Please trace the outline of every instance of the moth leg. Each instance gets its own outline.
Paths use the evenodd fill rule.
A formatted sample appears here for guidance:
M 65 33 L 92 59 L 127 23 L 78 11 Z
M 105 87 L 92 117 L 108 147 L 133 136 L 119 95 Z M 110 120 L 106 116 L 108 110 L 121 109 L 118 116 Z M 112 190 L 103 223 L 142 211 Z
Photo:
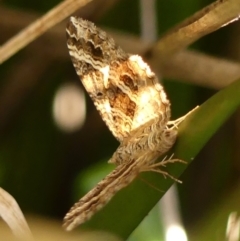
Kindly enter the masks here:
M 163 175 L 165 179 L 167 177 L 168 177 L 175 181 L 179 183 L 183 183 L 180 180 L 171 175 L 166 171 L 164 171 L 161 169 L 159 168 L 164 167 L 166 167 L 167 164 L 172 163 L 181 163 L 185 164 L 188 163 L 184 161 L 179 159 L 172 159 L 172 155 L 169 159 L 166 159 L 166 157 L 160 162 L 154 163 L 149 165 L 142 168 L 141 167 L 141 172 L 145 172 L 150 171 L 159 173 Z

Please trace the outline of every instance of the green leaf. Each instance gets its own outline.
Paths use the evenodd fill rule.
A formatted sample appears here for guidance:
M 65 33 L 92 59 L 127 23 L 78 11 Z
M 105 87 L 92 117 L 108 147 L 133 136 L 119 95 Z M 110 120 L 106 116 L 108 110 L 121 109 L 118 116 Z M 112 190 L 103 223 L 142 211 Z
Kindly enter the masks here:
M 141 174 L 133 183 L 116 194 L 112 200 L 89 221 L 81 227 L 96 230 L 104 230 L 116 234 L 125 240 L 145 217 L 148 213 L 165 193 L 173 183 L 173 180 L 168 178 L 166 179 L 160 174 L 150 172 Z M 179 135 L 176 144 L 173 148 L 170 153 L 174 153 L 175 157 L 184 160 L 189 164 L 219 128 L 232 114 L 240 104 L 240 79 L 226 88 L 220 91 L 203 104 L 186 118 L 179 128 Z M 167 165 L 166 170 L 175 177 L 179 177 L 188 166 L 180 163 L 176 163 Z

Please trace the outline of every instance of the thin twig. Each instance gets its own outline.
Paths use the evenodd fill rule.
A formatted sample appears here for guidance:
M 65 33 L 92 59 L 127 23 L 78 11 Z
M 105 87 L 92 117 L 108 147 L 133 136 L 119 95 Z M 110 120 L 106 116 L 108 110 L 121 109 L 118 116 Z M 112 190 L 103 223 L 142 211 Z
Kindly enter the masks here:
M 200 86 L 205 87 L 216 89 L 221 89 L 227 86 L 234 81 L 240 77 L 240 63 L 228 60 L 215 57 L 202 53 L 196 51 L 184 50 L 176 54 L 169 59 L 163 62 L 157 62 L 158 59 L 152 58 L 150 62 L 154 64 L 154 71 L 159 71 L 162 76 L 166 78 L 184 82 Z
M 191 17 L 179 24 L 171 30 L 164 36 L 159 40 L 151 50 L 152 55 L 154 55 L 160 61 L 164 61 L 165 58 L 183 49 L 200 38 L 224 26 L 233 20 L 238 19 L 240 14 L 240 5 L 239 0 L 219 0 L 201 10 L 195 14 Z
M 52 27 L 61 21 L 72 13 L 92 0 L 65 0 L 55 7 L 42 17 L 38 19 L 27 27 L 27 28 L 22 30 L 19 34 L 16 35 L 6 43 L 0 48 L 0 64 L 9 58 L 17 52 L 22 48 L 38 37 Z
M 218 89 L 225 87 L 240 76 L 240 64 L 237 62 L 221 59 L 194 51 L 183 50 L 170 58 L 160 59 L 162 55 L 157 53 L 146 59 L 153 68 L 155 72 L 159 72 L 162 77 L 186 82 L 202 86 Z M 40 55 L 48 56 L 52 59 L 56 58 L 60 60 L 69 58 L 67 51 L 61 46 L 65 41 L 65 36 L 62 30 L 66 26 L 62 23 L 50 29 L 40 41 L 36 41 L 28 47 L 28 51 L 35 51 L 35 56 Z M 0 14 L 0 23 L 2 28 L 11 33 L 17 29 L 21 28 L 29 22 L 32 22 L 34 18 L 38 17 L 37 15 L 28 13 L 23 11 L 18 11 L 1 7 L 0 12 L 1 13 L 7 12 L 7 14 Z M 150 46 L 142 41 L 136 36 L 124 33 L 118 32 L 114 30 L 106 29 L 106 30 L 116 41 L 124 49 L 128 52 L 137 53 L 146 53 Z M 10 21 L 13 17 L 17 21 Z

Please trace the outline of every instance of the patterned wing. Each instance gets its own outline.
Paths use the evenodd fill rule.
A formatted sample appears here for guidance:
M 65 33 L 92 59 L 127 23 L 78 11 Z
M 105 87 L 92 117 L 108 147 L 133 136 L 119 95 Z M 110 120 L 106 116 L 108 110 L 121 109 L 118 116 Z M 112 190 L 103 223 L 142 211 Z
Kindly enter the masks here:
M 130 55 L 126 53 L 119 47 L 115 44 L 114 40 L 103 31 L 97 28 L 93 23 L 79 18 L 71 17 L 67 27 L 67 45 L 76 71 L 102 117 L 110 130 L 121 143 L 124 138 L 128 137 L 130 132 L 134 131 L 146 123 L 153 119 L 157 119 L 162 123 L 161 127 L 165 128 L 170 118 L 170 104 L 163 89 L 154 73 L 150 69 L 147 64 L 143 62 L 142 58 L 136 55 Z

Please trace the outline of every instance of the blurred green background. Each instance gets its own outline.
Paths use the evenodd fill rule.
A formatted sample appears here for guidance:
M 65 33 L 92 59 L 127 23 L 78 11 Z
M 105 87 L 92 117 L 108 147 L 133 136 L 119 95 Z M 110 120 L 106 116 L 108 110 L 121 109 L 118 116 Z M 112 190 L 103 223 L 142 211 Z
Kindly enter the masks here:
M 116 149 L 118 144 L 101 119 L 85 91 L 86 107 L 86 117 L 82 126 L 75 130 L 63 130 L 56 123 L 54 117 L 53 104 L 59 89 L 67 84 L 83 89 L 73 67 L 70 59 L 58 53 L 58 47 L 67 55 L 67 47 L 64 41 L 65 31 L 63 27 L 61 42 L 56 42 L 47 35 L 36 40 L 37 44 L 32 43 L 0 66 L 0 185 L 15 197 L 24 213 L 36 214 L 61 220 L 75 200 L 84 194 L 92 186 L 114 167 L 105 163 Z M 200 223 L 214 215 L 215 208 L 222 203 L 226 203 L 233 195 L 235 200 L 240 200 L 240 196 L 235 193 L 235 188 L 239 186 L 240 156 L 240 131 L 239 127 L 240 119 L 239 110 L 211 139 L 181 177 L 184 185 L 178 185 L 181 212 L 184 225 L 189 234 L 194 233 Z M 87 10 L 84 16 L 99 25 L 119 30 L 140 36 L 140 20 L 141 16 L 139 2 L 135 0 L 118 0 L 97 10 Z M 164 80 L 165 89 L 172 104 L 172 114 L 174 119 L 184 114 L 196 106 L 201 104 L 218 91 L 173 80 Z M 2 44 L 24 27 L 27 22 L 28 16 L 41 16 L 59 2 L 51 1 L 2 0 L 0 7 L 16 11 L 22 18 L 18 19 L 9 17 L 9 25 L 2 22 L 0 38 Z M 166 1 L 160 0 L 155 3 L 159 36 L 177 23 L 188 17 L 211 2 L 206 0 L 185 1 L 171 0 Z M 240 27 L 239 23 L 235 23 L 207 36 L 195 43 L 191 48 L 224 58 L 235 59 L 239 58 L 232 49 L 231 43 L 235 30 Z M 149 238 L 154 232 L 148 227 L 139 231 L 145 234 Z M 141 240 L 135 233 L 136 239 Z M 156 230 L 152 224 L 152 230 Z

